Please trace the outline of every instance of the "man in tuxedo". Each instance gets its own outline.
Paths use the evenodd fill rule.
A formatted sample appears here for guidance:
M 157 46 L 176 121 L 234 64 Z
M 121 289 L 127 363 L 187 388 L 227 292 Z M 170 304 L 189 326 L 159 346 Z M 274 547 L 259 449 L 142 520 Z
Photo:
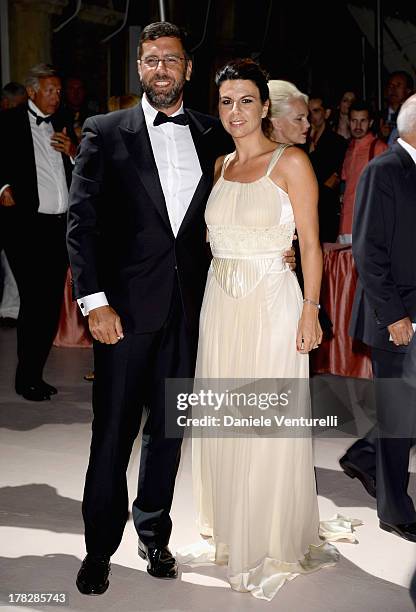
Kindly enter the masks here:
M 30 70 L 26 83 L 29 98 L 28 105 L 17 107 L 0 113 L 0 132 L 5 153 L 0 166 L 0 223 L 4 229 L 3 236 L 5 252 L 17 284 L 20 297 L 20 308 L 17 327 L 17 343 L 18 361 L 15 384 L 16 392 L 28 400 L 37 401 L 47 400 L 58 390 L 43 380 L 43 370 L 57 329 L 68 262 L 65 237 L 69 187 L 72 169 L 70 157 L 75 155 L 76 149 L 75 140 L 71 141 L 69 128 L 64 124 L 58 113 L 61 91 L 61 80 L 55 68 L 46 64 L 39 64 Z
M 83 594 L 99 594 L 107 590 L 111 556 L 119 546 L 128 514 L 126 471 L 133 443 L 140 427 L 143 404 L 149 409 L 143 432 L 138 493 L 133 505 L 133 518 L 139 537 L 139 555 L 148 560 L 148 572 L 155 577 L 176 578 L 177 565 L 168 547 L 172 523 L 169 515 L 180 454 L 181 439 L 165 438 L 165 378 L 185 378 L 193 376 L 197 342 L 199 314 L 209 262 L 205 238 L 204 209 L 212 184 L 215 159 L 224 151 L 225 141 L 221 126 L 217 119 L 183 108 L 183 87 L 191 77 L 192 63 L 186 50 L 183 33 L 174 25 L 165 22 L 148 25 L 142 32 L 138 50 L 138 69 L 144 93 L 142 103 L 135 107 L 86 120 L 71 187 L 68 234 L 68 246 L 74 282 L 74 293 L 84 314 L 89 316 L 89 327 L 94 338 L 95 377 L 93 391 L 93 422 L 91 452 L 86 478 L 83 505 L 87 554 L 77 578 L 77 586 Z
M 412 323 L 416 322 L 416 260 L 414 256 L 414 238 L 416 223 L 416 94 L 403 103 L 397 122 L 400 137 L 394 146 L 368 163 L 358 183 L 355 205 L 352 248 L 359 278 L 353 308 L 350 331 L 352 336 L 372 347 L 372 363 L 375 380 L 377 415 L 377 426 L 347 450 L 339 463 L 348 476 L 359 478 L 369 493 L 377 498 L 377 510 L 381 528 L 416 543 L 416 510 L 407 492 L 409 454 L 414 435 L 414 402 L 409 401 L 408 387 L 403 382 L 404 365 L 409 343 L 414 335 Z

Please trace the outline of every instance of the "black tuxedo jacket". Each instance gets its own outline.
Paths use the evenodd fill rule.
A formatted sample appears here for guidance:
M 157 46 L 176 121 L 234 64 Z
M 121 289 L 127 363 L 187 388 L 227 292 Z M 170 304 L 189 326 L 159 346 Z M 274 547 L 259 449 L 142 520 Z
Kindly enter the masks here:
M 351 335 L 371 346 L 396 352 L 405 352 L 407 347 L 397 347 L 390 341 L 387 326 L 407 316 L 416 322 L 416 165 L 405 149 L 399 143 L 371 161 L 362 174 L 357 187 L 353 226 L 353 241 L 352 250 L 359 277 L 353 306 L 350 329 Z
M 110 305 L 118 312 L 125 328 L 136 333 L 150 332 L 160 329 L 168 315 L 174 283 L 177 276 L 187 324 L 191 330 L 197 330 L 200 310 L 209 262 L 204 219 L 205 205 L 212 186 L 215 159 L 228 148 L 223 129 L 217 119 L 187 109 L 190 129 L 202 170 L 201 178 L 176 238 L 172 233 L 162 189 L 141 105 L 132 108 L 86 119 L 83 130 L 83 136 L 76 162 L 70 194 L 70 204 L 68 224 L 68 247 L 73 277 L 74 298 L 78 298 L 101 291 L 105 292 Z
M 7 183 L 11 186 L 16 206 L 9 209 L 2 210 L 6 215 L 30 216 L 37 212 L 39 206 L 39 202 L 34 148 L 27 108 L 24 106 L 0 112 L 0 131 L 3 154 L 1 158 L 0 169 L 0 188 Z M 72 127 L 65 122 L 64 116 L 57 112 L 51 121 L 55 131 L 62 131 L 66 126 L 68 135 L 77 143 Z M 68 187 L 70 185 L 73 166 L 68 156 L 62 155 Z

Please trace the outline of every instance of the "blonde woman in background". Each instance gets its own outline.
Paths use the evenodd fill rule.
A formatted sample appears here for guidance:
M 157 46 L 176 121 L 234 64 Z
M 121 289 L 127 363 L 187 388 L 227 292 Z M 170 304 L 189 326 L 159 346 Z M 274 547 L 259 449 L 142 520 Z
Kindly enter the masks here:
M 273 132 L 272 137 L 276 142 L 284 144 L 305 144 L 310 125 L 308 118 L 309 111 L 308 106 L 308 96 L 300 91 L 293 83 L 282 80 L 271 80 L 268 82 L 271 107 L 271 119 L 273 126 Z

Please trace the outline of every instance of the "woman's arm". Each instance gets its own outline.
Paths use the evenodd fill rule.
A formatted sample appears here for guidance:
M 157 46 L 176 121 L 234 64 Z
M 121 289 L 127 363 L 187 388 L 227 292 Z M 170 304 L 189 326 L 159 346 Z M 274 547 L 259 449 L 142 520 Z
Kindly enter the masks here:
M 304 152 L 294 147 L 285 151 L 276 169 L 276 173 L 279 177 L 279 184 L 283 180 L 293 208 L 300 248 L 302 268 L 304 279 L 304 298 L 309 301 L 304 302 L 301 318 L 299 322 L 297 338 L 297 347 L 300 353 L 306 353 L 320 344 L 322 337 L 322 331 L 318 319 L 319 310 L 317 306 L 319 301 L 322 271 L 322 252 L 319 240 L 318 202 L 318 184 L 311 163 Z

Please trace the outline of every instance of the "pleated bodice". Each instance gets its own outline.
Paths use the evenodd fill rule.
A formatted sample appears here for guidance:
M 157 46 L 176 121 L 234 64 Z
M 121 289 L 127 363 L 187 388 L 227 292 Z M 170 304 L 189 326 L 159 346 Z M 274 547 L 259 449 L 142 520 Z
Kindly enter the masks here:
M 286 147 L 281 144 L 274 152 L 265 176 L 253 182 L 248 183 L 225 180 L 224 172 L 230 157 L 225 158 L 221 175 L 209 198 L 205 216 L 213 259 L 211 269 L 218 283 L 229 296 L 236 298 L 243 297 L 253 290 L 268 272 L 281 272 L 288 269 L 283 260 L 283 253 L 291 246 L 295 225 L 292 207 L 287 193 L 275 184 L 270 177 L 270 173 Z

